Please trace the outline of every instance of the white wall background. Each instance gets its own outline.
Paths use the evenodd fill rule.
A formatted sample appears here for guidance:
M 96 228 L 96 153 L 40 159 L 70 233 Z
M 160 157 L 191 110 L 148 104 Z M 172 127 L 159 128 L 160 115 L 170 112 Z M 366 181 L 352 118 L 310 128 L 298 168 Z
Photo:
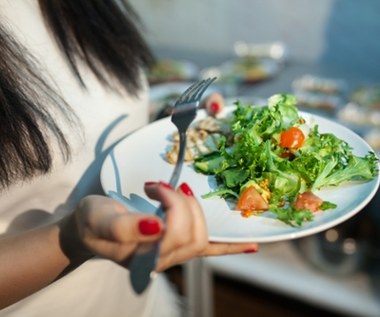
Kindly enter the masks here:
M 324 27 L 328 18 L 332 0 L 307 1 L 303 0 L 170 0 L 132 0 L 131 3 L 141 16 L 147 28 L 147 38 L 153 47 L 164 48 L 175 47 L 179 50 L 186 50 L 222 54 L 230 54 L 234 43 L 238 40 L 244 40 L 250 42 L 265 43 L 280 40 L 287 43 L 293 55 L 308 59 L 312 59 L 319 55 L 324 46 Z
M 291 57 L 298 60 L 312 61 L 318 59 L 330 60 L 336 63 L 341 63 L 343 58 L 348 64 L 353 57 L 357 61 L 364 59 L 372 62 L 372 66 L 368 63 L 368 68 L 375 67 L 380 71 L 380 0 L 129 0 L 132 5 L 140 15 L 146 27 L 146 36 L 153 49 L 173 50 L 177 52 L 214 54 L 219 55 L 233 55 L 233 44 L 238 40 L 260 43 L 266 43 L 276 41 L 283 41 L 287 46 Z

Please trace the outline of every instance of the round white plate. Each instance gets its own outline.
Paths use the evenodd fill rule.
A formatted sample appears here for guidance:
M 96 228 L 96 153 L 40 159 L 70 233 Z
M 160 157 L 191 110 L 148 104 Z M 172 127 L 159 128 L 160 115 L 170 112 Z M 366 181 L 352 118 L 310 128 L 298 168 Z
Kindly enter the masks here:
M 337 209 L 317 213 L 313 221 L 305 224 L 299 228 L 289 226 L 275 219 L 268 213 L 247 218 L 243 218 L 238 211 L 231 210 L 224 200 L 217 197 L 206 199 L 200 198 L 204 194 L 210 192 L 215 186 L 213 177 L 200 174 L 195 172 L 190 165 L 186 165 L 183 169 L 179 182 L 187 182 L 202 205 L 209 231 L 209 240 L 217 242 L 271 242 L 294 239 L 317 233 L 339 224 L 353 216 L 365 207 L 375 194 L 379 186 L 379 176 L 369 182 L 351 183 L 336 187 L 323 190 L 317 193 L 323 199 L 337 204 Z M 145 181 L 169 181 L 174 166 L 165 161 L 165 151 L 170 143 L 168 138 L 176 129 L 168 117 L 148 125 L 132 134 L 120 142 L 106 158 L 101 171 L 101 183 L 105 193 L 116 191 L 123 194 L 131 210 L 138 210 L 153 213 L 158 203 L 147 198 L 143 190 Z M 364 156 L 367 152 L 372 150 L 367 143 L 352 131 L 334 122 L 318 116 L 300 112 L 304 118 L 319 125 L 320 132 L 332 132 L 338 137 L 347 141 L 353 148 L 356 155 Z M 198 118 L 204 118 L 205 112 L 201 110 L 198 114 Z

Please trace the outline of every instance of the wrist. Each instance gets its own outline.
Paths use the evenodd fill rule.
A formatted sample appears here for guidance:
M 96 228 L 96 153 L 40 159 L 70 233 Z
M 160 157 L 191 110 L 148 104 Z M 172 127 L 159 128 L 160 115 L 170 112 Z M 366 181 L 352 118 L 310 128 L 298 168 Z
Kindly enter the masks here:
M 87 248 L 80 237 L 79 232 L 75 218 L 75 214 L 71 212 L 71 214 L 64 217 L 59 223 L 59 242 L 61 250 L 68 259 L 70 263 L 70 265 L 74 265 L 78 266 L 94 256 L 92 252 Z

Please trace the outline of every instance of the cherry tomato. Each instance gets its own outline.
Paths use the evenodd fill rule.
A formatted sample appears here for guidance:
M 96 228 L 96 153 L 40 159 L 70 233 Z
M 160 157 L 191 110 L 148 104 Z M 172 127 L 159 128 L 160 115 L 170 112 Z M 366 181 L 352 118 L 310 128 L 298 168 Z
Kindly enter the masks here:
M 304 143 L 305 139 L 305 136 L 301 129 L 300 129 L 296 127 L 291 127 L 291 128 L 287 130 L 282 132 L 280 135 L 280 145 L 282 148 L 297 149 L 302 147 Z
M 298 209 L 307 209 L 311 211 L 311 212 L 315 212 L 319 210 L 323 202 L 323 200 L 319 197 L 311 192 L 305 192 L 303 193 L 298 195 L 295 204 L 295 208 Z
M 236 208 L 241 211 L 243 216 L 247 216 L 251 215 L 254 211 L 263 211 L 268 209 L 268 204 L 260 194 L 253 186 L 249 186 L 242 192 L 239 198 Z

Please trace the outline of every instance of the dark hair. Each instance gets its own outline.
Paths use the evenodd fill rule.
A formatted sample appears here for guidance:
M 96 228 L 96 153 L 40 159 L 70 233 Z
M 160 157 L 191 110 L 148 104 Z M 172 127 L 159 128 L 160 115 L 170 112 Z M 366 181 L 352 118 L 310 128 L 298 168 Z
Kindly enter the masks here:
M 40 72 L 38 63 L 12 35 L 10 31 L 0 24 L 0 187 L 5 188 L 16 181 L 29 179 L 37 175 L 49 172 L 52 166 L 53 140 L 56 140 L 65 161 L 70 159 L 70 147 L 62 131 L 54 119 L 54 113 L 58 112 L 66 118 L 66 123 L 71 124 L 78 121 L 72 110 L 55 88 Z M 137 16 L 125 2 L 116 0 L 38 0 L 47 25 L 68 62 L 69 67 L 85 90 L 86 84 L 80 73 L 78 65 L 81 63 L 88 66 L 102 84 L 115 91 L 125 90 L 129 94 L 136 95 L 141 86 L 140 81 L 141 69 L 153 63 L 153 57 L 134 23 L 138 22 Z
M 117 84 L 110 79 L 109 74 L 130 94 L 135 95 L 140 86 L 140 74 L 141 68 L 153 64 L 153 56 L 139 32 L 136 26 L 141 24 L 139 18 L 132 8 L 126 1 L 110 0 L 39 0 L 40 7 L 46 21 L 58 45 L 64 54 L 72 70 L 81 84 L 85 86 L 78 68 L 78 61 L 84 62 L 96 76 L 103 85 L 117 90 Z

